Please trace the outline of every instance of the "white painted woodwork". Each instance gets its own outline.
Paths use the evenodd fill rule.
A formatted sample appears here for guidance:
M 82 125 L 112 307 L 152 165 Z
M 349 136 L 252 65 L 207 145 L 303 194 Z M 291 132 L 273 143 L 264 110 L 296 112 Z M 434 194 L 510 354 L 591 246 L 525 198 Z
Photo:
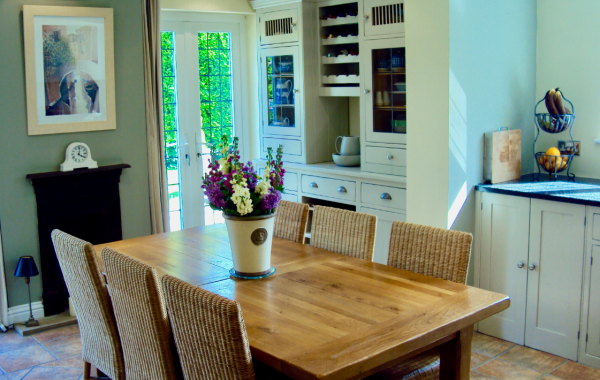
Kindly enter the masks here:
M 260 53 L 261 60 L 260 65 L 261 73 L 263 77 L 262 84 L 263 88 L 262 95 L 262 102 L 263 106 L 262 114 L 263 118 L 262 129 L 265 134 L 272 135 L 294 136 L 301 137 L 302 118 L 303 114 L 301 111 L 303 98 L 296 93 L 293 94 L 294 105 L 281 105 L 279 106 L 289 108 L 293 107 L 294 111 L 294 126 L 275 126 L 269 125 L 268 105 L 267 78 L 267 57 L 293 56 L 293 78 L 289 78 L 293 81 L 293 88 L 292 92 L 296 90 L 302 91 L 302 72 L 298 48 L 296 45 L 291 47 L 283 47 L 262 49 Z M 273 85 L 273 91 L 275 91 L 275 82 Z
M 302 156 L 302 144 L 300 140 L 279 138 L 266 137 L 262 139 L 262 153 L 267 153 L 267 148 L 273 148 L 273 155 L 275 155 L 277 147 L 282 146 L 285 155 Z
M 479 288 L 509 295 L 511 299 L 511 307 L 479 323 L 478 329 L 482 333 L 498 337 L 519 344 L 525 344 L 525 325 L 528 251 L 530 198 L 509 196 L 483 192 L 481 196 L 483 208 L 478 210 L 481 214 L 481 234 Z M 524 264 L 522 268 L 518 268 L 520 263 Z
M 390 208 L 406 210 L 406 189 L 394 187 L 377 185 L 362 182 L 361 201 L 365 204 L 382 207 L 383 208 Z
M 365 132 L 364 137 L 366 143 L 406 143 L 406 134 L 398 133 L 390 133 L 376 132 L 373 125 L 374 99 L 376 95 L 373 83 L 373 78 L 374 72 L 372 55 L 374 50 L 397 48 L 402 48 L 406 46 L 404 38 L 390 38 L 370 41 L 363 47 L 360 53 L 361 61 L 361 71 L 364 78 L 364 87 L 361 95 L 363 100 L 365 110 L 364 117 Z
M 274 44 L 298 42 L 299 40 L 299 31 L 302 27 L 298 15 L 298 9 L 296 8 L 282 10 L 262 13 L 259 17 L 259 36 L 261 45 L 270 45 Z
M 308 175 L 303 174 L 301 180 L 302 192 L 308 194 L 319 195 L 325 197 L 352 201 L 356 201 L 356 182 Z
M 369 171 L 386 174 L 406 176 L 407 160 L 406 148 L 393 148 L 387 147 L 366 145 L 362 143 L 363 147 L 361 148 L 362 156 L 362 164 L 361 166 L 364 171 Z
M 364 29 L 365 37 L 386 37 L 399 35 L 403 35 L 405 31 L 405 27 L 403 11 L 404 5 L 404 0 L 364 0 L 363 4 L 364 24 Z
M 582 306 L 581 333 L 579 344 L 579 360 L 580 362 L 600 368 L 600 263 L 600 234 L 597 233 L 600 228 L 600 207 L 586 206 L 586 213 L 587 222 L 586 227 L 586 245 L 584 263 L 583 300 Z
M 284 176 L 285 188 L 287 190 L 293 191 L 297 191 L 298 189 L 298 174 L 293 172 L 287 172 L 287 170 Z
M 573 360 L 577 360 L 577 353 L 583 267 L 584 241 L 585 206 L 573 204 L 532 199 L 530 218 L 529 271 L 528 277 L 526 331 L 525 342 L 527 346 L 546 351 Z M 535 268 L 531 270 L 533 264 Z
M 375 243 L 373 261 L 382 264 L 387 264 L 391 231 L 392 223 L 394 221 L 406 221 L 406 215 L 403 213 L 395 213 L 361 206 L 360 211 L 364 213 L 375 215 L 377 216 L 377 226 Z
M 297 194 L 295 193 L 288 193 L 286 189 L 286 193 L 282 194 L 282 199 L 287 201 L 294 202 L 299 202 L 299 199 Z

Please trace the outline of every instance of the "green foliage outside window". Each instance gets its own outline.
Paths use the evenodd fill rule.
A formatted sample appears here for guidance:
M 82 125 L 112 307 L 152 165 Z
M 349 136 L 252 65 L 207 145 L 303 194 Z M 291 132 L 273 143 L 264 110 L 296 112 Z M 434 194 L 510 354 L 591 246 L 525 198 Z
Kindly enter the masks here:
M 61 66 L 69 66 L 73 65 L 75 61 L 71 51 L 68 39 L 63 37 L 58 37 L 54 34 L 46 34 L 43 39 L 43 51 L 45 76 L 50 77 L 56 74 Z
M 164 133 L 165 145 L 165 160 L 167 171 L 172 170 L 177 170 L 177 124 L 175 76 L 174 32 L 161 32 L 162 71 L 163 112 Z

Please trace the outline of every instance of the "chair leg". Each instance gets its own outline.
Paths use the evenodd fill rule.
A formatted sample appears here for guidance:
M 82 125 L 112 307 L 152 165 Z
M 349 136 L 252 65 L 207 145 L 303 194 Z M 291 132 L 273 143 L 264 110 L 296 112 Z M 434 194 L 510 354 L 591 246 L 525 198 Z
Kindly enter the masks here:
M 83 377 L 84 380 L 89 380 L 91 375 L 91 364 L 87 362 L 84 362 L 84 366 Z

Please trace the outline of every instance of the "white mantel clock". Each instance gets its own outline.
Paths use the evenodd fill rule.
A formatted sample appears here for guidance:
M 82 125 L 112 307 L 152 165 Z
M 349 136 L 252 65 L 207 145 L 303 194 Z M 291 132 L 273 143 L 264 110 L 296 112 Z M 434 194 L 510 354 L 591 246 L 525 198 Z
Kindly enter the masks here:
M 88 146 L 84 143 L 78 142 L 74 142 L 69 145 L 66 150 L 65 155 L 65 160 L 60 166 L 60 171 L 64 172 L 67 171 L 72 171 L 78 168 L 97 168 L 98 166 L 96 161 L 92 160 L 91 156 L 91 152 Z

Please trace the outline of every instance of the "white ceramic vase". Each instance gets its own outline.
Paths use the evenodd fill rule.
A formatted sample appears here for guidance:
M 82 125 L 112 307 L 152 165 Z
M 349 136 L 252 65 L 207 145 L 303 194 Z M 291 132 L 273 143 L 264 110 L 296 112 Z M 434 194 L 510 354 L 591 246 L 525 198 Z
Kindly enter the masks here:
M 249 277 L 261 276 L 267 274 L 271 271 L 271 252 L 275 214 L 249 217 L 242 217 L 230 216 L 223 214 L 228 232 L 234 265 L 234 269 L 238 275 Z

